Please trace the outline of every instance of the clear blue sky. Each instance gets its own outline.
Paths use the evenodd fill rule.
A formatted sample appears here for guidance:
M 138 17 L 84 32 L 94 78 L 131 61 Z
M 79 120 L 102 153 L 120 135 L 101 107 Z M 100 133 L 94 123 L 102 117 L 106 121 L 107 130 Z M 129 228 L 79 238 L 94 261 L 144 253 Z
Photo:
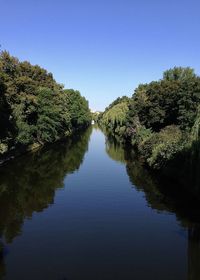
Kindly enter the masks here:
M 78 89 L 89 100 L 91 109 L 101 110 L 117 97 L 124 95 L 130 96 L 138 84 L 161 78 L 163 71 L 174 66 L 192 66 L 200 75 L 200 0 L 194 0 L 101 0 L 0 0 L 0 43 L 3 49 L 7 49 L 12 55 L 16 56 L 21 60 L 28 60 L 34 64 L 38 64 L 53 73 L 56 80 L 64 84 L 66 88 Z

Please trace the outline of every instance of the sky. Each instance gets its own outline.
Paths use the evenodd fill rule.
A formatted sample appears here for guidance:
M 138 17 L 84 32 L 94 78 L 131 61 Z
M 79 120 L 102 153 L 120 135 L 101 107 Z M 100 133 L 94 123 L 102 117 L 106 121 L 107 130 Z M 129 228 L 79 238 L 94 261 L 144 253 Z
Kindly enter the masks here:
M 53 73 L 57 82 L 64 84 L 66 88 L 73 88 L 80 91 L 87 99 L 92 110 L 102 110 L 118 97 L 124 95 L 131 96 L 138 85 L 162 78 L 162 72 L 175 66 L 189 66 L 195 69 L 196 74 L 200 74 L 200 0 L 194 0 L 88 0 L 0 0 L 0 41 L 1 49 L 5 49 L 21 60 L 28 60 L 33 64 L 37 64 Z

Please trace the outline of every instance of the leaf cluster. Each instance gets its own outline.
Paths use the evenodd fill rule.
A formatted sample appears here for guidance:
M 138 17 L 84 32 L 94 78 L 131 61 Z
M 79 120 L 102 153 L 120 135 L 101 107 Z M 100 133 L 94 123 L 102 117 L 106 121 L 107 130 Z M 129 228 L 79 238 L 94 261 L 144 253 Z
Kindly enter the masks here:
M 15 148 L 19 145 L 29 145 L 35 143 L 43 144 L 47 142 L 53 142 L 70 134 L 73 130 L 84 127 L 89 125 L 91 121 L 91 116 L 87 100 L 77 91 L 70 89 L 64 89 L 62 85 L 57 83 L 51 73 L 37 65 L 31 65 L 28 61 L 21 62 L 16 58 L 11 56 L 7 51 L 0 52 L 0 121 L 1 125 L 0 134 L 1 147 L 0 151 L 6 151 Z

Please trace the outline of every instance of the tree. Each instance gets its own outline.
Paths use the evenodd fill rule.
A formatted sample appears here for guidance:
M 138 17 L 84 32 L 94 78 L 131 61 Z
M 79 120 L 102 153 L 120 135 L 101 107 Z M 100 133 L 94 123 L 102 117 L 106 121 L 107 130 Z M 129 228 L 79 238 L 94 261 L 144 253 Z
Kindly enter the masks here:
M 59 134 L 60 134 L 62 130 L 61 123 L 61 117 L 59 108 L 55 103 L 55 99 L 56 95 L 50 89 L 44 88 L 40 88 L 38 91 L 38 102 L 37 111 L 38 117 L 36 125 L 37 140 L 42 143 L 47 142 L 52 142 L 58 139 L 59 139 Z
M 173 81 L 183 81 L 191 79 L 196 78 L 196 73 L 195 75 L 194 69 L 193 69 L 189 67 L 184 67 L 186 68 L 180 67 L 175 67 L 172 69 L 166 70 L 163 74 L 163 78 L 164 80 Z
M 1 126 L 0 135 L 0 145 L 1 147 L 0 152 L 15 148 L 17 144 L 24 145 L 28 145 L 38 143 L 42 144 L 55 141 L 72 133 L 72 131 L 78 128 L 85 127 L 91 123 L 91 116 L 88 103 L 84 97 L 82 97 L 78 91 L 70 90 L 64 90 L 62 85 L 58 84 L 54 79 L 51 73 L 37 65 L 31 65 L 28 61 L 21 62 L 16 58 L 11 56 L 8 52 L 4 51 L 0 53 L 0 122 Z M 2 145 L 7 145 L 5 150 Z
M 152 83 L 144 85 L 140 85 L 135 91 L 134 95 L 132 97 L 129 115 L 129 120 L 134 120 L 133 116 L 138 116 L 140 122 L 148 128 L 152 128 L 154 131 L 158 131 L 168 125 L 173 125 L 173 124 L 181 126 L 182 129 L 190 128 L 193 126 L 199 102 L 200 102 L 200 78 L 195 76 L 187 79 L 179 80 L 171 79 L 167 79 Z
M 89 109 L 88 108 L 88 103 L 86 99 L 80 95 L 80 92 L 72 89 L 67 89 L 69 90 L 64 90 L 64 94 L 66 95 L 66 98 L 68 106 L 71 119 L 72 126 L 75 127 L 79 127 L 87 125 L 91 123 L 92 116 Z

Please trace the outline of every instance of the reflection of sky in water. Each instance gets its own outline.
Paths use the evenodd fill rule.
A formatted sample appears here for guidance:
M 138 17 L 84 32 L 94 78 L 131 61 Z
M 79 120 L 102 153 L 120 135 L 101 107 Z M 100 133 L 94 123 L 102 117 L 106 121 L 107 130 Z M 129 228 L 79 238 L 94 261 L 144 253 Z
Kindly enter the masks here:
M 31 218 L 25 220 L 20 233 L 9 246 L 9 252 L 4 259 L 6 270 L 6 279 L 40 279 L 76 279 L 127 280 L 131 279 L 138 280 L 155 279 L 170 280 L 187 279 L 188 261 L 187 248 L 188 244 L 187 231 L 180 226 L 175 215 L 160 211 L 154 210 L 149 206 L 142 191 L 138 191 L 131 183 L 127 174 L 125 164 L 111 159 L 105 151 L 105 137 L 101 131 L 94 129 L 89 142 L 89 150 L 85 153 L 84 162 L 80 165 L 79 170 L 60 179 L 64 180 L 64 188 L 56 190 L 55 194 L 44 193 L 44 195 L 53 195 L 53 205 L 46 205 L 46 209 L 38 213 L 34 212 Z M 79 142 L 75 148 L 76 153 L 84 145 Z M 56 167 L 62 169 L 58 162 Z M 37 200 L 37 194 L 32 201 Z M 72 155 L 70 162 L 74 159 Z

